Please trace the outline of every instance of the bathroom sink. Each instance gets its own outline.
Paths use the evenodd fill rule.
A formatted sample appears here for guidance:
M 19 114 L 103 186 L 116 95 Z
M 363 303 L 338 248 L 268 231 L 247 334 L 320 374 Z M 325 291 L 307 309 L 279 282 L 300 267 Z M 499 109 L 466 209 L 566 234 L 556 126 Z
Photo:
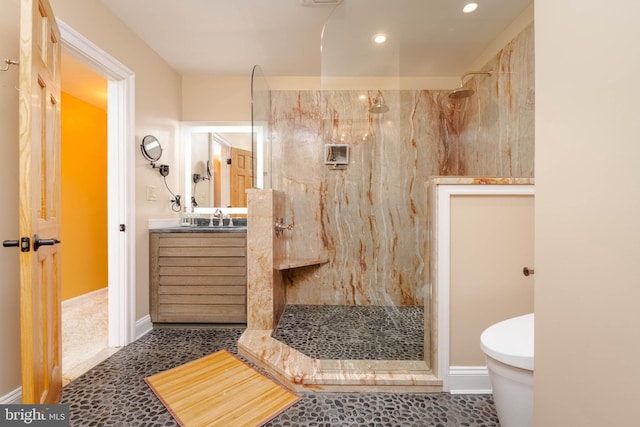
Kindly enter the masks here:
M 229 223 L 229 219 L 224 219 L 223 224 L 218 226 L 220 220 L 214 219 L 212 223 L 209 218 L 197 218 L 197 225 L 173 225 L 166 227 L 149 229 L 152 232 L 177 233 L 200 232 L 212 233 L 229 232 L 246 232 L 247 228 L 247 218 L 234 218 L 231 226 Z M 209 224 L 216 224 L 212 226 Z
M 210 229 L 218 229 L 222 230 L 231 229 L 245 229 L 247 228 L 246 224 L 238 225 L 233 224 L 235 225 L 228 226 L 230 225 L 218 226 L 201 225 L 193 226 L 181 226 L 178 228 L 195 229 L 199 230 Z
M 223 219 L 221 224 L 219 219 L 215 218 L 203 218 L 201 217 L 196 219 L 198 224 L 194 226 L 182 226 L 188 228 L 196 228 L 200 229 L 209 228 L 221 228 L 225 229 L 230 228 L 246 228 L 247 224 L 247 218 L 235 218 L 231 221 L 227 218 Z

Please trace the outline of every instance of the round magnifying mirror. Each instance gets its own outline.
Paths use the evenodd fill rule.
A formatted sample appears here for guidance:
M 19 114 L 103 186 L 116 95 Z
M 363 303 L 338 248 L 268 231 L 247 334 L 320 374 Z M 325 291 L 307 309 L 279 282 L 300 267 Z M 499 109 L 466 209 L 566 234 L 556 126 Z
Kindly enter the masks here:
M 162 154 L 162 148 L 157 138 L 151 135 L 148 135 L 143 138 L 141 146 L 141 150 L 143 155 L 147 160 L 151 162 L 155 162 L 159 160 Z
M 212 176 L 212 173 L 211 160 L 207 160 L 206 166 L 206 170 L 207 176 L 210 180 Z

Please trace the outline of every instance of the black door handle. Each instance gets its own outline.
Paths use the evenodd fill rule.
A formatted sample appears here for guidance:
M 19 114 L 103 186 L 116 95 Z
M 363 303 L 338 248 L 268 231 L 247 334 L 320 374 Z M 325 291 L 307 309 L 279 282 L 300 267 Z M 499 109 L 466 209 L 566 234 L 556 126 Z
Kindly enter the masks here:
M 34 251 L 36 251 L 42 246 L 53 246 L 53 245 L 61 243 L 60 240 L 54 238 L 52 239 L 40 239 L 38 235 L 34 235 L 34 241 L 33 243 Z
M 24 237 L 19 240 L 7 240 L 3 241 L 3 246 L 6 247 L 19 247 L 21 248 L 21 252 L 29 252 L 30 250 L 30 240 L 28 237 Z

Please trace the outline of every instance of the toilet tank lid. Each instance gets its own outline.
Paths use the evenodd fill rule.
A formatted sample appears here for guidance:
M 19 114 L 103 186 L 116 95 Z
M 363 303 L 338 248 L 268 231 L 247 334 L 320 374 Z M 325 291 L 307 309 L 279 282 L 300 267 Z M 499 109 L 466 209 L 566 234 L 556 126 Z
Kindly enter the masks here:
M 480 342 L 481 348 L 486 355 L 503 363 L 523 369 L 530 370 L 534 370 L 534 313 L 516 317 L 502 321 L 491 326 L 484 331 L 481 335 Z

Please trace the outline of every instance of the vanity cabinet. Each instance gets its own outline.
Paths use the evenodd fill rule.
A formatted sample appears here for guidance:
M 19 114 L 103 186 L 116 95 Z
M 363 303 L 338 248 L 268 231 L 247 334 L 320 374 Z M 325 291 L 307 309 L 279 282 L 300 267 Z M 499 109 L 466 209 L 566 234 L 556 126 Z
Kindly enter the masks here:
M 246 323 L 247 317 L 246 302 L 247 272 L 246 265 L 246 232 L 167 232 L 150 230 L 150 312 L 152 323 Z

